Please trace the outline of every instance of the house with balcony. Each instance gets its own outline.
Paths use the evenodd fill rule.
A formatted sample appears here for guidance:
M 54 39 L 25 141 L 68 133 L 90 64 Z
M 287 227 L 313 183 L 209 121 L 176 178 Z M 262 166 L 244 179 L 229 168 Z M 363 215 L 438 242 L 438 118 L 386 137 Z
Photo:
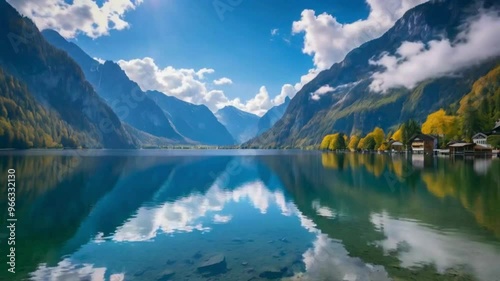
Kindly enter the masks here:
M 433 154 L 435 148 L 436 150 L 437 148 L 438 142 L 437 138 L 431 135 L 421 134 L 415 134 L 409 141 L 411 148 L 412 152 L 418 154 Z

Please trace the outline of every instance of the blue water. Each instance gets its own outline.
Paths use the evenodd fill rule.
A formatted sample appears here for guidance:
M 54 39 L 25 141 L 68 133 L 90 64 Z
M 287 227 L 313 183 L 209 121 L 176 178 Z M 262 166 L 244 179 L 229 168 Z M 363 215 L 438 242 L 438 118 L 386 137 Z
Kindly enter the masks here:
M 280 280 L 468 280 L 495 281 L 500 274 L 500 161 L 496 159 L 471 160 L 440 158 L 403 158 L 399 156 L 350 154 L 342 155 L 295 151 L 198 151 L 192 150 L 178 151 L 42 151 L 6 152 L 1 157 L 2 172 L 15 167 L 17 176 L 18 227 L 17 232 L 17 274 L 0 273 L 3 280 L 266 280 L 273 278 Z M 199 269 L 213 256 L 224 257 L 219 269 L 208 272 Z

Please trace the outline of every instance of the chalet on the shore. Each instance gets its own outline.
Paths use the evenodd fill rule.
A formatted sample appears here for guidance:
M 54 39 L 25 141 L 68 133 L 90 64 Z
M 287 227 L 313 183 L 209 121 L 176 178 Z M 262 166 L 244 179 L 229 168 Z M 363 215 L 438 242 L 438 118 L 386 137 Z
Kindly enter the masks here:
M 473 154 L 474 152 L 474 146 L 477 144 L 473 143 L 462 142 L 459 142 L 455 143 L 448 145 L 449 151 L 451 155 L 458 155 Z
M 404 146 L 402 142 L 396 141 L 391 138 L 390 143 L 389 141 L 390 146 L 390 150 L 394 152 L 402 152 L 404 150 Z
M 500 120 L 498 120 L 492 130 L 488 132 L 480 132 L 474 135 L 472 138 L 473 143 L 488 148 L 492 148 L 492 147 L 488 142 L 488 137 L 498 135 L 500 135 Z
M 437 138 L 431 135 L 421 134 L 415 134 L 409 141 L 413 153 L 432 154 L 435 148 L 436 150 L 437 147 Z
M 472 143 L 464 142 L 459 142 L 448 145 L 450 155 L 491 155 L 492 151 L 491 147 L 488 147 L 481 144 Z

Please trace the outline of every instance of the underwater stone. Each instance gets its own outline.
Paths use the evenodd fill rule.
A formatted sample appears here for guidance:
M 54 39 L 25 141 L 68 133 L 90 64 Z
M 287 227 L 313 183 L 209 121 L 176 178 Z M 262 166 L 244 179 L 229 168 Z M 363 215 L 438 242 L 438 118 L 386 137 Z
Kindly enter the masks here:
M 284 267 L 280 269 L 278 268 L 273 268 L 267 269 L 263 271 L 259 274 L 259 277 L 263 278 L 272 279 L 276 279 L 283 278 L 287 272 L 288 268 L 286 267 Z
M 175 276 L 175 272 L 172 270 L 168 269 L 164 271 L 160 274 L 160 277 L 156 280 L 161 281 L 163 281 L 170 280 L 171 276 L 172 278 L 174 274 Z
M 226 260 L 224 255 L 220 254 L 217 254 L 212 256 L 204 261 L 198 266 L 197 270 L 202 273 L 209 273 L 214 275 L 216 274 L 225 273 L 227 270 L 227 265 Z

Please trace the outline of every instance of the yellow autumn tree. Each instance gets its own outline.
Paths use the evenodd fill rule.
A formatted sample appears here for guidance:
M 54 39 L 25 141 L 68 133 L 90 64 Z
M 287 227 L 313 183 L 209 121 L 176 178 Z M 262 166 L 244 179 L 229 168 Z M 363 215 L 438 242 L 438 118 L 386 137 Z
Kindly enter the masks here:
M 375 141 L 375 149 L 379 149 L 381 145 L 382 145 L 384 141 L 385 135 L 384 131 L 381 128 L 377 127 L 370 133 L 372 135 Z
M 402 142 L 403 138 L 403 126 L 400 126 L 396 132 L 392 135 L 392 139 L 399 142 Z
M 358 144 L 360 141 L 360 137 L 356 135 L 354 135 L 350 137 L 350 140 L 348 144 L 348 148 L 353 151 L 357 149 L 358 148 Z
M 320 145 L 320 149 L 323 150 L 327 150 L 329 147 L 331 142 L 334 137 L 334 135 L 332 134 L 328 135 L 326 135 L 323 139 Z
M 454 138 L 459 135 L 459 119 L 455 116 L 447 115 L 444 109 L 439 109 L 439 110 L 428 115 L 427 119 L 422 125 L 422 133 L 427 134 L 434 134 L 439 136 L 444 140 L 449 140 Z
M 333 134 L 330 142 L 329 145 L 328 149 L 332 151 L 338 150 L 342 150 L 346 148 L 346 144 L 345 140 L 344 135 L 343 133 L 335 133 L 337 134 Z

